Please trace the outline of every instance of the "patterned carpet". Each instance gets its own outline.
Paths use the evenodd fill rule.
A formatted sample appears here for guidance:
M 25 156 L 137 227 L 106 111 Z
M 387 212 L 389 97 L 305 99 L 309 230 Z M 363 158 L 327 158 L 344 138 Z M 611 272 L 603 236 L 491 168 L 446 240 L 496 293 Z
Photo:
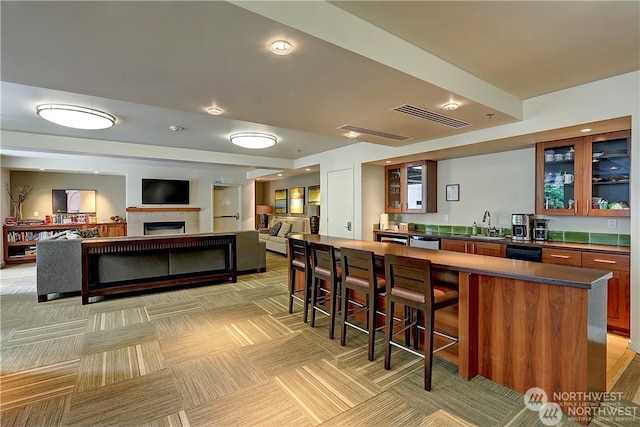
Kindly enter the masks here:
M 37 304 L 34 264 L 14 266 L 1 270 L 0 287 L 0 426 L 183 426 L 519 426 L 542 425 L 537 412 L 527 409 L 522 395 L 478 376 L 469 383 L 458 378 L 456 366 L 435 357 L 432 392 L 422 390 L 422 360 L 408 353 L 395 350 L 391 372 L 383 369 L 383 346 L 378 344 L 374 363 L 366 359 L 366 336 L 350 329 L 346 348 L 339 345 L 339 339 L 328 340 L 328 318 L 319 315 L 316 329 L 303 322 L 299 304 L 291 316 L 287 310 L 286 281 L 286 258 L 269 252 L 267 273 L 242 275 L 236 284 L 221 284 L 108 299 L 82 307 L 79 295 Z M 590 425 L 640 425 L 640 356 L 636 356 L 613 389 L 622 399 L 608 404 L 613 408 Z M 564 417 L 559 425 L 579 425 Z

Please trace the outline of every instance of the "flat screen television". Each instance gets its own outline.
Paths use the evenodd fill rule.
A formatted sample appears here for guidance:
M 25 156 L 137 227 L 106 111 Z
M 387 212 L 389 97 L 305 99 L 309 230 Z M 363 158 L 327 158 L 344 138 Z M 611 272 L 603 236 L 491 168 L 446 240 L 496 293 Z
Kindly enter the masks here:
M 152 179 L 142 178 L 142 204 L 189 204 L 189 180 Z

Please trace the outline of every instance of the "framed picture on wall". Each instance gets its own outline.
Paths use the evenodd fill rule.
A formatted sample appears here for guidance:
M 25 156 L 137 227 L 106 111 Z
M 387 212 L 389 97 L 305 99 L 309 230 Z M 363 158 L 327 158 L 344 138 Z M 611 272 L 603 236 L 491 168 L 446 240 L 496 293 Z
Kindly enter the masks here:
M 289 209 L 291 214 L 304 214 L 305 196 L 305 187 L 295 187 L 290 189 L 289 197 L 290 205 Z
M 320 204 L 320 185 L 315 185 L 313 186 L 309 186 L 308 189 L 308 204 L 313 205 Z
M 288 212 L 288 189 L 281 189 L 279 190 L 275 190 L 275 195 L 274 199 L 275 203 L 275 214 L 283 214 Z

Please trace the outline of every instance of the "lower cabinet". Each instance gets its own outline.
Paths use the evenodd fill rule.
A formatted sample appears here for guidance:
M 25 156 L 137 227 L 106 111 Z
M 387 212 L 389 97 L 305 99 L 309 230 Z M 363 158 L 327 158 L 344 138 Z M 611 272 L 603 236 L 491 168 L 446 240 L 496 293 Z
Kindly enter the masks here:
M 497 243 L 470 241 L 455 239 L 441 239 L 441 249 L 446 250 L 464 253 L 500 257 L 505 257 L 506 245 Z
M 574 266 L 611 271 L 614 276 L 608 281 L 607 296 L 607 322 L 608 330 L 622 333 L 628 336 L 630 325 L 630 256 L 625 254 L 614 254 L 602 252 L 591 252 L 576 250 L 569 250 L 550 248 L 543 248 L 542 253 L 544 263 Z
M 104 223 L 97 226 L 100 237 L 121 237 L 127 235 L 127 223 Z

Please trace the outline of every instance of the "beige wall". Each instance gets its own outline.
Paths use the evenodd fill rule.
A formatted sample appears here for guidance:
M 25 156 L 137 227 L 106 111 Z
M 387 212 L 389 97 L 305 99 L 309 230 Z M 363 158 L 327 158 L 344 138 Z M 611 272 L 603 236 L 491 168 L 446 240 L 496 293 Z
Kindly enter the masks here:
M 23 215 L 25 219 L 44 219 L 46 215 L 52 214 L 52 189 L 67 189 L 96 190 L 96 214 L 98 222 L 109 222 L 111 216 L 118 215 L 125 217 L 126 199 L 126 180 L 125 176 L 71 173 L 20 171 L 10 171 L 10 181 L 12 186 L 16 183 L 31 185 L 33 189 L 23 206 Z M 37 218 L 35 212 L 39 213 Z

